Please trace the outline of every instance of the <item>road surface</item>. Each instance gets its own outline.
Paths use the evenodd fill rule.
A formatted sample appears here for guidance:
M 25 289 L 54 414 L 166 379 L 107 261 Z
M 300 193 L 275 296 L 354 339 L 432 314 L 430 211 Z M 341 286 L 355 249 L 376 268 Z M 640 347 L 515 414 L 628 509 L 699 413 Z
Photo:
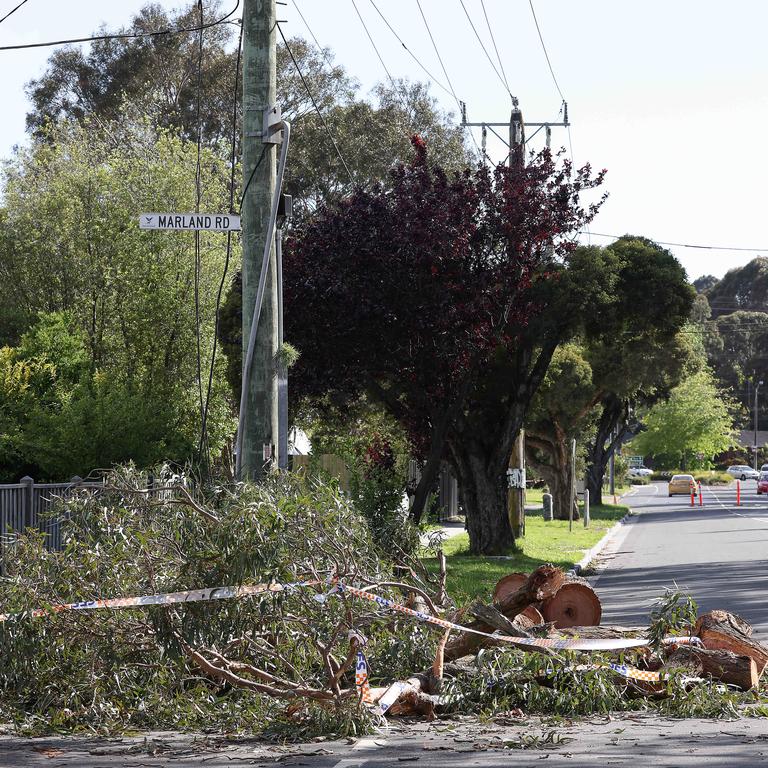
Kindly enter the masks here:
M 668 587 L 676 584 L 690 592 L 696 600 L 700 610 L 723 608 L 742 616 L 754 626 L 756 634 L 765 641 L 768 637 L 768 497 L 756 495 L 756 481 L 742 482 L 742 504 L 737 507 L 735 483 L 728 487 L 703 488 L 703 506 L 690 507 L 690 497 L 668 497 L 666 483 L 639 486 L 623 499 L 638 514 L 598 559 L 598 574 L 591 579 L 603 603 L 603 623 L 646 624 L 652 601 Z

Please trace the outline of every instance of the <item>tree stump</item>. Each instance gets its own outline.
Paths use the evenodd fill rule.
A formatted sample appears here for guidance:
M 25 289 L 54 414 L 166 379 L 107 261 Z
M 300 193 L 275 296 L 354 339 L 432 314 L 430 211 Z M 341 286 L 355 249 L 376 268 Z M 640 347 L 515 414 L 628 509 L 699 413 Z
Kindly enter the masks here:
M 496 584 L 493 591 L 493 602 L 497 603 L 517 591 L 528 580 L 528 574 L 520 572 L 513 572 L 501 578 Z M 543 616 L 538 609 L 534 605 L 530 605 L 523 610 L 518 616 L 522 615 L 529 619 L 532 626 L 540 624 L 544 622 Z
M 564 583 L 553 596 L 545 600 L 541 606 L 541 612 L 546 622 L 553 622 L 557 629 L 578 626 L 595 626 L 599 625 L 602 613 L 601 602 L 591 587 L 584 579 L 575 579 Z
M 716 680 L 737 686 L 743 690 L 749 690 L 758 686 L 759 678 L 755 662 L 749 655 L 739 655 L 723 650 L 708 650 L 691 646 L 680 646 L 669 656 L 664 665 L 663 669 L 668 670 L 672 668 L 683 668 L 691 672 L 692 676 L 708 676 Z
M 694 632 L 701 640 L 707 650 L 716 650 L 729 651 L 737 655 L 747 655 L 755 661 L 758 679 L 762 675 L 768 663 L 768 648 L 751 638 L 752 632 L 751 626 L 740 617 L 722 610 L 715 610 L 701 615 L 696 622 Z
M 533 571 L 520 588 L 515 592 L 502 596 L 499 600 L 494 602 L 493 607 L 509 619 L 513 619 L 532 604 L 536 604 L 556 593 L 565 581 L 565 575 L 562 570 L 550 564 L 546 564 Z M 457 633 L 449 642 L 445 650 L 445 661 L 451 661 L 469 654 L 476 654 L 479 649 L 495 643 L 497 641 L 467 633 Z M 475 621 L 468 625 L 471 628 L 490 633 L 495 630 L 487 622 Z

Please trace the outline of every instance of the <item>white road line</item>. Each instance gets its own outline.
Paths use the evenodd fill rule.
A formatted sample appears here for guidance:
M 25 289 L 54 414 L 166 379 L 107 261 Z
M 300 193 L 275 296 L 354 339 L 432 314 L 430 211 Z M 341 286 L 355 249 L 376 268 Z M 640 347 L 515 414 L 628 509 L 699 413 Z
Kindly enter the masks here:
M 759 518 L 737 512 L 736 512 L 723 503 L 712 488 L 713 487 L 707 487 L 708 492 L 711 493 L 719 505 L 728 512 L 733 515 L 765 524 L 768 522 L 765 518 Z

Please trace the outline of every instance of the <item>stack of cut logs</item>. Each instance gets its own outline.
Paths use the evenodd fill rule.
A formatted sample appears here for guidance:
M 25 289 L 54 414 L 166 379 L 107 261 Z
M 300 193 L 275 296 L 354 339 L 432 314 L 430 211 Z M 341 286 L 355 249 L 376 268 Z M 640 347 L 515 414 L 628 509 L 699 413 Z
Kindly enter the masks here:
M 528 638 L 534 637 L 600 639 L 646 636 L 647 627 L 600 626 L 601 602 L 587 581 L 567 575 L 553 565 L 543 565 L 530 574 L 513 573 L 500 580 L 495 587 L 492 604 L 476 603 L 462 615 L 456 617 L 456 621 L 470 628 L 488 633 L 498 632 L 515 637 Z M 748 690 L 757 686 L 768 663 L 768 648 L 753 638 L 751 626 L 741 618 L 721 609 L 700 615 L 690 634 L 700 639 L 701 645 L 665 645 L 661 657 L 653 656 L 649 649 L 640 649 L 644 656 L 637 664 L 651 671 L 683 670 L 692 677 L 707 677 Z M 434 666 L 429 672 L 411 678 L 393 711 L 431 713 L 433 708 L 429 694 L 438 693 L 445 666 L 484 648 L 507 644 L 490 638 L 468 633 L 450 633 L 440 645 Z M 644 684 L 636 686 L 641 692 L 658 693 L 662 685 Z M 468 624 L 467 612 L 475 618 Z

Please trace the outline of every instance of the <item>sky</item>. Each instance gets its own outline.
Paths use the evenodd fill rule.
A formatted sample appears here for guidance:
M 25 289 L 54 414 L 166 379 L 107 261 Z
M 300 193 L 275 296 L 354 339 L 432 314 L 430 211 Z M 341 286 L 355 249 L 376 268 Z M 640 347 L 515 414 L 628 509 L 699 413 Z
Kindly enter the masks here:
M 762 137 L 768 118 L 768 58 L 765 54 L 768 4 L 765 0 L 556 0 L 533 0 L 543 38 L 572 123 L 570 141 L 575 162 L 608 169 L 605 187 L 611 196 L 589 229 L 594 233 L 643 235 L 659 241 L 744 248 L 748 251 L 671 248 L 692 279 L 706 273 L 718 276 L 753 259 L 757 249 L 768 249 L 768 233 L 764 228 L 768 158 Z M 388 70 L 394 78 L 428 79 L 378 15 L 371 0 L 289 0 L 277 8 L 287 33 L 310 38 L 297 6 L 320 44 L 332 48 L 337 62 L 358 79 L 364 92 L 388 77 L 355 11 L 356 5 Z M 497 60 L 483 11 L 487 14 L 511 93 L 518 98 L 526 121 L 558 121 L 561 100 L 544 56 L 528 0 L 462 0 L 492 60 Z M 480 46 L 459 0 L 419 0 L 456 95 L 466 103 L 469 121 L 508 121 L 511 97 Z M 0 26 L 0 45 L 85 36 L 104 25 L 111 30 L 125 24 L 147 0 L 29 0 Z M 15 145 L 25 144 L 26 82 L 43 74 L 51 48 L 0 52 L 0 100 L 4 111 L 0 126 L 0 158 L 9 158 Z M 443 84 L 447 83 L 416 0 L 373 0 L 416 58 Z M 433 83 L 432 92 L 446 110 L 458 112 L 454 98 Z M 569 147 L 568 132 L 554 127 L 553 147 Z M 489 141 L 489 155 L 498 162 L 507 153 L 501 143 Z M 605 245 L 610 239 L 585 233 L 581 240 Z M 20 1 L 0 0 L 0 18 Z M 167 10 L 183 4 L 182 0 L 158 0 Z M 222 0 L 227 11 L 237 0 Z M 537 147 L 541 134 L 531 141 Z

